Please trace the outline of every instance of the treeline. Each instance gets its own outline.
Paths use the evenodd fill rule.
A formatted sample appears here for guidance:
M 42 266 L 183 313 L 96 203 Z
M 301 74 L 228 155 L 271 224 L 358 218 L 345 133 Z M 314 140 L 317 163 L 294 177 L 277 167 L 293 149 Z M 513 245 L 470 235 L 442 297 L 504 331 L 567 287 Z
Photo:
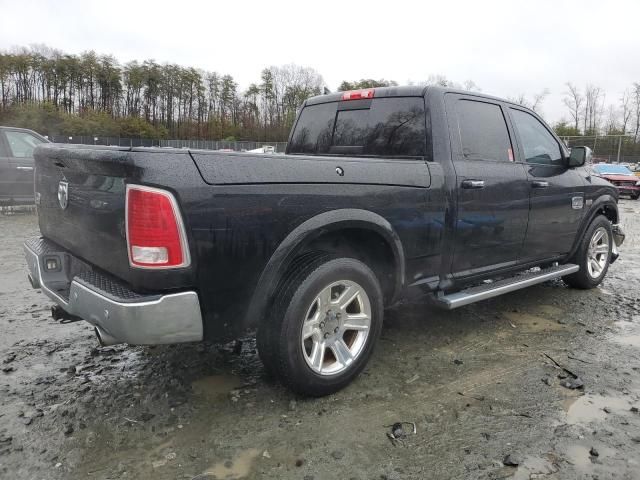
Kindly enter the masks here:
M 231 75 L 172 64 L 161 64 L 151 60 L 122 64 L 111 55 L 99 55 L 92 51 L 73 56 L 45 46 L 34 46 L 0 54 L 0 123 L 33 129 L 45 135 L 61 135 L 221 140 L 286 141 L 298 107 L 307 97 L 319 94 L 326 90 L 322 76 L 312 68 L 294 65 L 274 66 L 262 70 L 259 80 L 242 89 Z M 617 98 L 608 97 L 603 89 L 592 84 L 580 88 L 568 82 L 562 96 L 567 115 L 553 126 L 560 136 L 626 135 L 624 150 L 635 155 L 640 154 L 640 83 L 634 83 Z M 363 88 L 399 85 L 395 80 L 360 79 L 355 81 L 344 81 L 338 86 L 339 91 Z M 427 80 L 416 84 L 446 86 L 467 90 L 481 90 L 472 80 L 457 84 L 443 75 L 431 75 Z M 522 93 L 510 100 L 540 111 L 550 91 L 545 88 L 530 97 Z
M 0 123 L 34 129 L 44 134 L 94 135 L 153 138 L 244 139 L 271 141 L 285 141 L 299 105 L 307 97 L 321 93 L 325 82 L 314 69 L 294 65 L 274 66 L 262 70 L 259 81 L 242 91 L 232 76 L 171 64 L 160 64 L 152 60 L 130 62 L 122 65 L 111 55 L 99 55 L 92 51 L 73 56 L 43 46 L 0 54 Z

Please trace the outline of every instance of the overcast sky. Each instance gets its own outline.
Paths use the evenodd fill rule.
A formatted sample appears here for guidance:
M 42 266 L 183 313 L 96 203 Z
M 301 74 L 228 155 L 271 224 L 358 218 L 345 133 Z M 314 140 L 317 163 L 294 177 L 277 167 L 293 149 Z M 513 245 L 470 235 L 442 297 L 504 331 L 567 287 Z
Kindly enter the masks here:
M 623 91 L 640 78 L 640 0 L 603 1 L 575 0 L 533 1 L 390 1 L 256 1 L 150 1 L 134 0 L 70 1 L 0 0 L 0 50 L 42 42 L 71 54 L 89 50 L 115 55 L 121 62 L 150 59 L 232 74 L 243 88 L 259 78 L 260 70 L 267 66 L 294 63 L 315 68 L 333 91 L 343 79 L 376 78 L 394 79 L 401 84 L 426 80 L 431 74 L 442 74 L 460 83 L 471 78 L 484 92 L 504 97 L 525 93 L 529 97 L 547 87 L 551 92 L 542 109 L 545 117 L 552 122 L 566 115 L 562 103 L 565 82 L 570 81 L 581 86 L 592 82 L 607 91 L 607 103 L 617 103 Z

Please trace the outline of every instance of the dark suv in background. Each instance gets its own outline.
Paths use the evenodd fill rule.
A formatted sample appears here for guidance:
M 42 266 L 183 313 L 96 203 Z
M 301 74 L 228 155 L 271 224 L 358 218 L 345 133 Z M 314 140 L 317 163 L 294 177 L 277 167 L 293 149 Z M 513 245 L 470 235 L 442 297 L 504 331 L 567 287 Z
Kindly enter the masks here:
M 37 145 L 49 142 L 46 138 L 31 130 L 0 126 L 0 206 L 19 205 L 27 205 L 34 204 L 33 172 L 34 168 L 33 150 Z

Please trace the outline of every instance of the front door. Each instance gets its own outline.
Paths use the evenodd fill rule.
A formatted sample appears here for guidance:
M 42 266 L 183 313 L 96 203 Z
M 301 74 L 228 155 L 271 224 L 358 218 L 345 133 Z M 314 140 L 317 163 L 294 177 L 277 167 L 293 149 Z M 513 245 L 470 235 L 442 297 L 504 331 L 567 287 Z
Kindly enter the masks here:
M 511 106 L 509 110 L 519 146 L 518 157 L 527 164 L 527 177 L 531 190 L 531 208 L 529 218 L 529 225 L 522 253 L 524 262 L 561 256 L 571 250 L 580 224 L 584 214 L 584 182 L 577 170 L 567 167 L 566 154 L 559 141 L 550 131 L 543 122 L 530 112 Z
M 34 192 L 34 167 L 33 150 L 39 144 L 44 143 L 44 140 L 26 131 L 20 130 L 5 129 L 0 134 L 4 134 L 5 148 L 10 156 L 7 160 L 8 176 L 11 180 L 11 185 L 3 185 L 3 196 L 5 191 L 9 193 L 14 200 L 26 201 L 33 198 Z
M 3 131 L 0 129 L 0 204 L 6 204 L 11 202 L 19 192 L 18 179 L 18 175 L 19 171 L 15 168 L 14 162 L 9 153 L 8 147 L 5 141 Z
M 524 164 L 514 158 L 514 144 L 501 102 L 466 95 L 448 94 L 446 102 L 456 180 L 457 209 L 454 253 L 451 270 L 456 277 L 479 274 L 487 270 L 511 266 L 517 263 L 527 229 L 529 206 L 529 187 Z

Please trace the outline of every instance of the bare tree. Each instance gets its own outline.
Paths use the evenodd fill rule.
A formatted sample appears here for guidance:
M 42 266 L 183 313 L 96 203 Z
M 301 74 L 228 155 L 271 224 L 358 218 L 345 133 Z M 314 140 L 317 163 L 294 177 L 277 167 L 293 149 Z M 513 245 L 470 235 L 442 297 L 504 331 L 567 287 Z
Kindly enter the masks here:
M 466 80 L 463 84 L 463 89 L 467 91 L 473 91 L 480 92 L 482 91 L 480 87 L 472 80 Z
M 625 90 L 622 95 L 620 99 L 621 113 L 621 133 L 626 134 L 628 124 L 631 118 L 633 112 L 632 107 L 632 98 L 631 94 L 629 90 Z
M 573 120 L 575 130 L 578 131 L 579 129 L 579 124 L 582 112 L 582 107 L 584 102 L 584 98 L 577 87 L 570 82 L 567 82 L 566 85 L 568 89 L 563 100 L 564 105 L 568 108 L 571 116 Z
M 542 104 L 550 92 L 548 88 L 544 88 L 543 90 L 535 94 L 534 94 L 532 103 L 531 104 L 531 109 L 534 111 L 539 113 Z
M 607 116 L 605 128 L 606 133 L 612 135 L 617 133 L 619 124 L 619 113 L 615 107 L 612 103 L 607 110 Z
M 640 83 L 637 82 L 633 84 L 633 89 L 631 93 L 631 101 L 635 123 L 634 132 L 634 141 L 638 142 L 639 138 L 640 128 Z
M 507 100 L 513 103 L 521 105 L 527 108 L 530 108 L 531 106 L 524 93 L 521 93 L 514 97 L 511 96 L 507 97 Z
M 418 82 L 419 85 L 436 86 L 456 88 L 461 88 L 461 85 L 454 81 L 449 79 L 445 75 L 441 74 L 431 74 L 426 81 Z
M 591 133 L 596 133 L 600 123 L 600 117 L 603 111 L 604 93 L 600 87 L 592 85 L 587 85 L 585 92 L 585 100 L 583 112 L 584 128 L 584 133 L 590 132 Z

